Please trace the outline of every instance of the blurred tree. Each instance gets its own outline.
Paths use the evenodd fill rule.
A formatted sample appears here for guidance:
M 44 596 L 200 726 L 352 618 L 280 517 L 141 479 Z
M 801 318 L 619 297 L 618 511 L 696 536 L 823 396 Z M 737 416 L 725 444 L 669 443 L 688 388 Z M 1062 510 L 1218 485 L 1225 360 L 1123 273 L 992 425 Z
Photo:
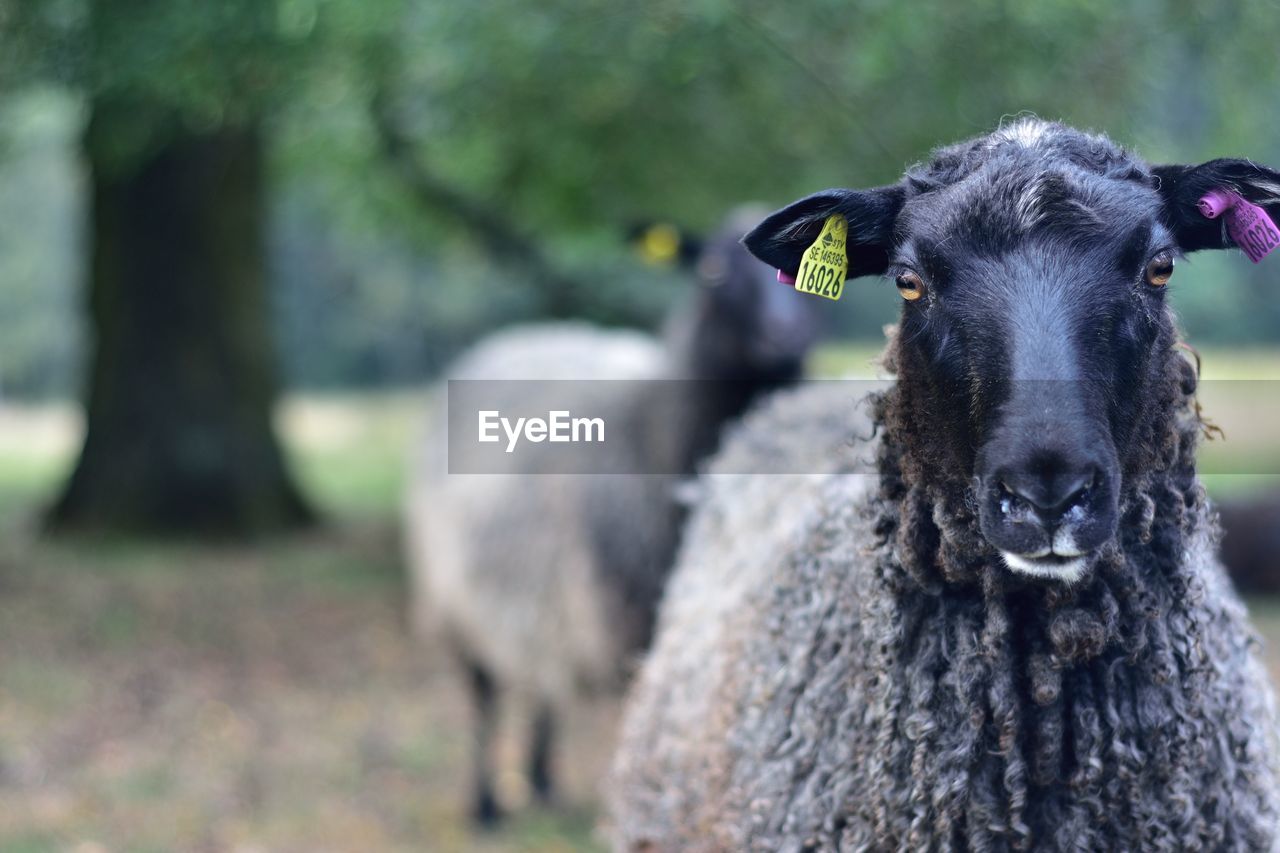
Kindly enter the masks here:
M 125 106 L 96 100 L 86 139 L 92 182 L 92 246 L 90 310 L 94 333 L 86 438 L 80 460 L 51 517 L 55 525 L 170 530 L 258 531 L 296 524 L 310 516 L 287 472 L 270 421 L 276 386 L 267 321 L 263 247 L 262 139 L 254 124 L 177 135 L 123 172 L 114 170 L 103 159 L 101 135 L 116 109 L 132 114 Z
M 212 10 L 197 4 L 164 0 L 94 0 L 87 22 L 89 117 L 83 143 L 91 192 L 89 304 L 93 335 L 85 443 L 75 470 L 50 516 L 56 527 L 246 533 L 292 526 L 310 519 L 310 513 L 288 474 L 270 419 L 275 392 L 274 355 L 268 332 L 264 245 L 264 148 L 259 116 L 270 81 L 274 4 L 248 0 L 220 3 Z

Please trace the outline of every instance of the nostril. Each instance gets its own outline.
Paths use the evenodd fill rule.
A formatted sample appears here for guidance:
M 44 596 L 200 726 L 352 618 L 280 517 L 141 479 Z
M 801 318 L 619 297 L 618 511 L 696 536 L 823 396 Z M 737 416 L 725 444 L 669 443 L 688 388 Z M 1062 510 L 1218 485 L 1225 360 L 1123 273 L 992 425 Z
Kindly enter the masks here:
M 1067 495 L 1061 502 L 1061 509 L 1065 512 L 1082 505 L 1088 501 L 1097 479 L 1096 473 L 1089 475 L 1082 485 L 1081 485 Z
M 996 479 L 1001 511 L 1012 520 L 1029 520 L 1032 514 L 1043 524 L 1053 524 L 1069 512 L 1088 503 L 1100 477 L 1098 469 L 1092 467 L 1071 473 L 1060 469 L 1008 472 Z
M 1025 504 L 1026 501 L 1018 491 L 1018 490 L 1012 487 L 1004 479 L 998 480 L 998 488 L 1001 498 L 1009 501 L 1013 504 Z
M 1012 521 L 1024 521 L 1029 519 L 1033 510 L 1032 504 L 1001 479 L 998 483 L 998 493 L 1001 513 Z

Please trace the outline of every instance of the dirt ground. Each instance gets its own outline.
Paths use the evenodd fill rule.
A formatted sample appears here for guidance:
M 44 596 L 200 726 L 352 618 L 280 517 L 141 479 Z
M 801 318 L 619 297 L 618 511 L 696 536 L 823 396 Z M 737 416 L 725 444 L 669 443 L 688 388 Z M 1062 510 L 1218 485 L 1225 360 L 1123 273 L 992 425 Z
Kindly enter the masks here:
M 567 807 L 557 813 L 530 813 L 499 833 L 472 838 L 462 820 L 468 768 L 467 707 L 446 660 L 407 637 L 393 529 L 368 523 L 300 536 L 264 549 L 51 545 L 10 533 L 0 554 L 0 849 L 7 851 L 238 851 L 509 850 L 591 850 L 594 815 L 591 779 L 607 761 L 611 715 L 606 707 L 587 708 L 566 727 L 575 734 L 562 766 L 567 776 Z M 505 781 L 509 796 L 519 798 L 521 780 L 513 771 Z M 511 754 L 518 745 L 513 725 L 504 745 Z
M 559 760 L 566 794 L 556 811 L 525 810 L 498 832 L 472 835 L 464 818 L 469 779 L 468 706 L 448 659 L 409 637 L 395 516 L 405 433 L 411 423 L 403 401 L 293 407 L 284 414 L 296 468 L 330 520 L 323 529 L 257 545 L 150 544 L 126 541 L 50 541 L 37 534 L 36 511 L 62 476 L 78 427 L 65 411 L 0 412 L 0 850 L 10 853 L 45 851 L 370 851 L 397 850 L 564 851 L 597 849 L 595 789 L 608 758 L 616 709 L 603 700 L 578 711 L 563 727 L 573 734 Z M 500 781 L 508 800 L 518 805 L 525 792 L 518 759 L 523 720 L 514 708 L 501 744 L 509 770 Z

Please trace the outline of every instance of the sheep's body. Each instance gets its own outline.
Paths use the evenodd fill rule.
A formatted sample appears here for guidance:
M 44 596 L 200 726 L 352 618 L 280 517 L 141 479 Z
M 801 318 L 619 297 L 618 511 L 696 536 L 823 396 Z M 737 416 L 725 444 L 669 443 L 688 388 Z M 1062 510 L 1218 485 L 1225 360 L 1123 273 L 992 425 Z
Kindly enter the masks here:
M 637 646 L 647 627 L 656 591 L 625 601 L 625 587 L 602 576 L 600 547 L 625 551 L 672 534 L 661 508 L 672 478 L 544 473 L 514 481 L 502 473 L 449 476 L 446 472 L 443 400 L 408 500 L 406 524 L 417 628 L 428 634 L 439 632 L 502 683 L 543 700 L 556 702 L 573 694 L 576 685 L 615 685 L 626 654 Z M 670 375 L 673 369 L 664 348 L 652 337 L 629 331 L 605 331 L 578 324 L 562 323 L 512 329 L 494 336 L 458 360 L 446 378 L 461 380 L 651 380 Z M 632 381 L 557 383 L 550 407 L 605 417 L 609 432 L 602 451 L 617 456 L 620 470 L 640 470 L 640 450 L 632 440 L 640 417 Z M 494 386 L 510 399 L 492 401 L 514 411 L 548 393 L 546 383 L 510 381 Z M 552 446 L 530 443 L 500 458 L 512 467 L 505 474 L 533 474 Z M 605 542 L 594 531 L 600 517 L 616 521 L 615 541 Z M 659 573 L 653 566 L 614 566 L 640 579 Z
M 1213 553 L 1214 529 L 1203 503 L 1194 508 L 1182 559 L 1155 568 L 1144 593 L 1155 613 L 1147 648 L 1102 647 L 1082 663 L 1068 661 L 1072 619 L 1084 619 L 1088 604 L 988 580 L 982 589 L 926 591 L 905 582 L 899 565 L 902 512 L 864 462 L 882 450 L 867 417 L 854 417 L 846 387 L 815 385 L 776 398 L 737 430 L 711 466 L 663 605 L 656 642 L 630 698 L 610 793 L 615 843 L 621 850 L 1000 849 L 1021 844 L 1039 849 L 1268 849 L 1276 839 L 1276 710 L 1241 609 Z M 1034 651 L 1042 629 L 1065 647 L 1056 665 Z M 1171 646 L 1176 670 L 1153 678 L 1149 663 Z M 716 471 L 813 471 L 812 475 L 738 476 Z M 1039 693 L 1046 666 L 1057 671 L 1056 688 Z M 997 646 L 1006 648 L 1015 671 L 1003 672 Z M 949 523 L 934 509 L 946 539 Z M 1080 590 L 1087 603 L 1097 590 Z

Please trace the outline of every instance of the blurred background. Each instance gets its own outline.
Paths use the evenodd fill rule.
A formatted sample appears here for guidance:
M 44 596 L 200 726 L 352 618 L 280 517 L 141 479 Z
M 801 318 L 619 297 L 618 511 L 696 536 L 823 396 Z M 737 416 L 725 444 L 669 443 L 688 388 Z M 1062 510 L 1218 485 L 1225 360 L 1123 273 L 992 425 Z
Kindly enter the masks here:
M 506 849 L 595 849 L 596 776 L 607 759 L 612 707 L 585 708 L 566 759 L 567 807 L 522 815 L 498 833 L 471 836 L 463 818 L 467 756 L 465 703 L 434 650 L 413 644 L 406 630 L 397 513 L 428 383 L 458 350 L 500 326 L 554 316 L 651 329 L 691 283 L 676 266 L 645 264 L 627 239 L 641 222 L 663 221 L 700 235 L 745 200 L 778 205 L 823 187 L 886 184 L 930 150 L 1028 112 L 1105 132 L 1156 162 L 1243 156 L 1280 166 L 1280 3 L 1264 0 L 1214 8 L 1184 0 L 925 3 L 708 1 L 629 4 L 572 0 L 0 0 L 0 848 L 6 851 Z M 1280 368 L 1280 259 L 1254 266 L 1233 251 L 1195 257 L 1180 270 L 1171 291 L 1188 339 L 1203 359 L 1206 413 L 1226 431 L 1203 455 L 1213 495 L 1246 507 L 1265 559 L 1253 561 L 1250 605 L 1263 632 L 1280 640 L 1267 538 L 1280 514 L 1266 509 L 1280 441 L 1260 406 Z M 861 280 L 826 310 L 831 326 L 814 373 L 866 372 L 899 302 L 885 283 Z

